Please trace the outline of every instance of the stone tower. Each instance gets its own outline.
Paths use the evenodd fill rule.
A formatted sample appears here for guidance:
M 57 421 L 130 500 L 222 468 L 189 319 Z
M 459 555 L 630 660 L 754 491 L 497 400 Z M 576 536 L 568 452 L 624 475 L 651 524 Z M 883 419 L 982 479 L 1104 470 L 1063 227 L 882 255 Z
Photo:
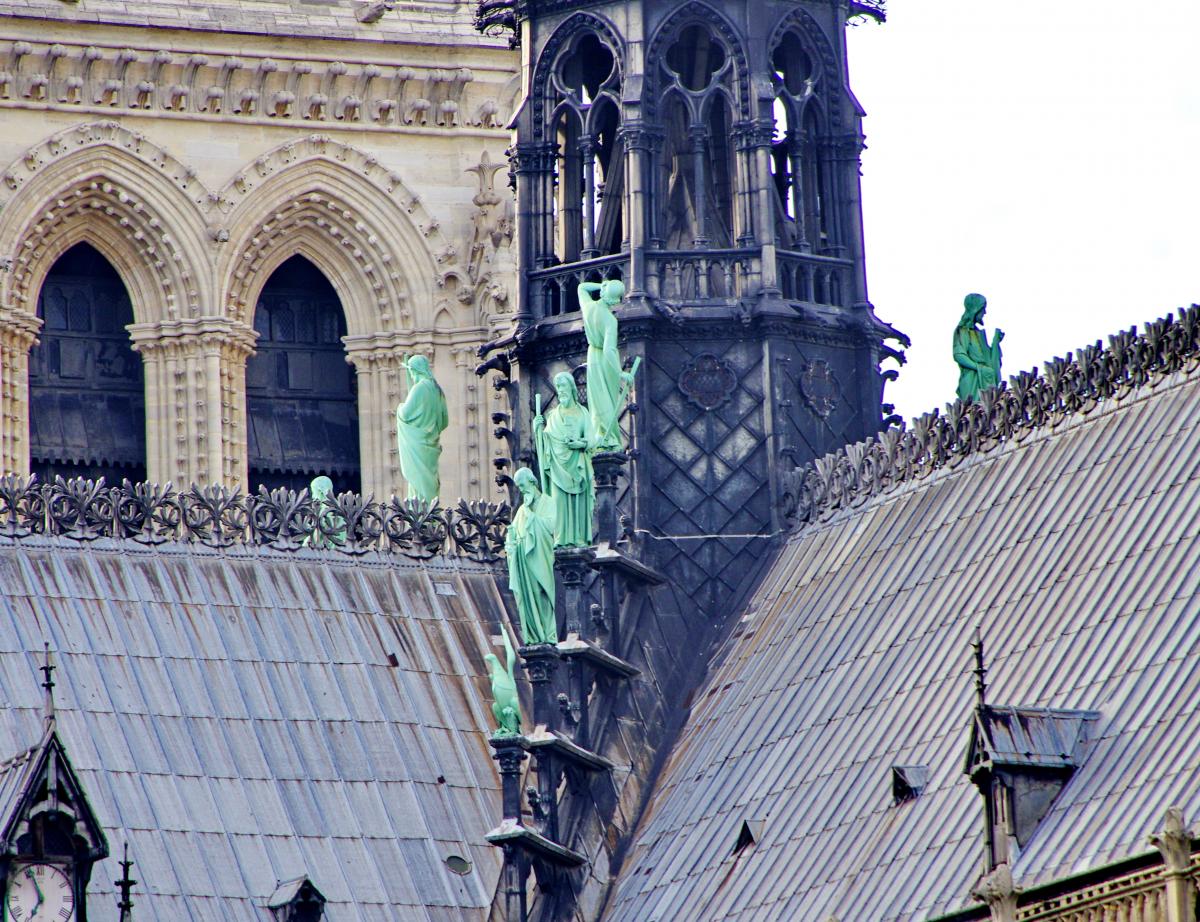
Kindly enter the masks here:
M 575 291 L 580 281 L 621 278 L 628 293 L 620 318 L 624 356 L 641 358 L 633 410 L 625 420 L 633 458 L 620 506 L 654 561 L 709 614 L 718 612 L 782 528 L 777 500 L 783 471 L 879 430 L 883 413 L 881 359 L 896 354 L 883 341 L 904 338 L 875 317 L 867 293 L 860 200 L 861 109 L 848 86 L 845 32 L 848 19 L 883 15 L 882 3 L 839 0 L 525 0 L 482 4 L 479 27 L 511 30 L 522 57 L 524 103 L 518 114 L 511 172 L 516 186 L 520 274 L 517 329 L 485 367 L 507 371 L 514 396 L 508 463 L 523 460 L 535 392 L 549 400 L 551 376 L 567 367 L 583 383 L 584 342 Z

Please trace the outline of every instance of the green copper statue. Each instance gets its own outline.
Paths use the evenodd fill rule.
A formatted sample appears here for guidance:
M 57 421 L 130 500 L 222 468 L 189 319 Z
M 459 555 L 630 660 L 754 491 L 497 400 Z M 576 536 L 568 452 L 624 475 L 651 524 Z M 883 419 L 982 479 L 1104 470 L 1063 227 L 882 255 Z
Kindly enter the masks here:
M 587 385 L 588 405 L 595 434 L 595 452 L 621 451 L 623 447 L 619 418 L 633 383 L 633 375 L 622 370 L 622 361 L 617 347 L 618 323 L 613 308 L 624 297 L 624 285 L 620 280 L 612 279 L 601 283 L 585 282 L 578 286 L 578 294 L 588 346 L 587 355 Z
M 304 541 L 303 545 L 319 548 L 331 547 L 344 545 L 346 540 L 346 521 L 334 508 L 329 498 L 332 494 L 333 486 L 331 479 L 327 476 L 321 475 L 311 480 L 310 489 L 318 524 Z
M 406 399 L 396 409 L 396 428 L 401 470 L 407 485 L 407 498 L 433 502 L 438 499 L 440 488 L 438 465 L 441 452 L 440 435 L 448 424 L 447 404 L 442 390 L 433 376 L 426 356 L 416 355 L 405 362 L 410 390 Z
M 501 625 L 501 631 L 506 653 L 506 663 L 503 667 L 495 654 L 486 654 L 484 658 L 490 668 L 490 678 L 493 700 L 492 709 L 499 728 L 493 733 L 493 738 L 511 737 L 519 735 L 521 730 L 521 716 L 514 671 L 516 655 L 506 629 Z
M 540 490 L 536 477 L 529 468 L 521 468 L 515 474 L 514 481 L 522 496 L 522 504 L 517 510 L 507 531 L 505 540 L 510 588 L 516 600 L 520 619 L 523 644 L 556 643 L 558 639 L 555 611 L 555 590 L 553 541 L 554 519 L 554 501 Z
M 542 489 L 553 498 L 555 511 L 554 547 L 580 547 L 592 544 L 592 524 L 594 501 L 594 482 L 590 454 L 596 443 L 590 415 L 579 403 L 576 385 L 571 373 L 561 372 L 553 380 L 559 404 L 543 417 L 539 394 L 533 428 L 536 448 L 542 479 Z
M 997 328 L 990 346 L 985 332 L 981 327 L 987 304 L 983 294 L 972 293 L 967 295 L 964 301 L 964 312 L 953 335 L 953 356 L 960 368 L 960 377 L 957 392 L 959 399 L 976 399 L 981 391 L 999 385 L 1001 368 L 1001 354 L 1000 343 L 1005 335 Z

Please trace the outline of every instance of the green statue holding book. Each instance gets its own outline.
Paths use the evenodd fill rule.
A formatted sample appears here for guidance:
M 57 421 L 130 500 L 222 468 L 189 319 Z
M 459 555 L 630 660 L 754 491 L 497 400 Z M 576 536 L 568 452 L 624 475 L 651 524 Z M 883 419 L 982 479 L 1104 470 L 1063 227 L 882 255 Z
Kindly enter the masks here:
M 982 325 L 987 305 L 986 297 L 973 292 L 964 298 L 964 310 L 953 337 L 953 356 L 960 369 L 960 374 L 957 395 L 962 400 L 977 399 L 981 391 L 999 385 L 1001 369 L 1001 354 L 1000 343 L 1004 337 L 1003 330 L 997 329 L 990 345 Z
M 592 544 L 592 522 L 594 503 L 594 478 L 590 454 L 596 443 L 591 416 L 580 404 L 577 386 L 572 374 L 560 371 L 553 380 L 558 402 L 556 406 L 543 416 L 540 394 L 535 396 L 536 406 L 533 427 L 534 441 L 541 474 L 541 490 L 552 498 L 555 512 L 554 547 L 583 547 Z

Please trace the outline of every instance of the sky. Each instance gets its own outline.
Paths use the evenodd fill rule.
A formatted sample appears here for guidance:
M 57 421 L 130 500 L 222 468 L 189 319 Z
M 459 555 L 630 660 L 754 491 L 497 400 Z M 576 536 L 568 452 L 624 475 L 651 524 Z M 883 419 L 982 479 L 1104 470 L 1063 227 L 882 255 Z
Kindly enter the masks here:
M 949 345 L 967 293 L 977 291 L 988 297 L 987 329 L 1003 328 L 1004 378 L 1200 300 L 1200 1 L 1171 6 L 1118 0 L 1065 4 L 1036 0 L 889 0 L 887 24 L 866 23 L 849 31 L 851 86 L 866 112 L 862 179 L 869 293 L 877 315 L 913 338 L 898 381 L 889 385 L 884 395 L 906 419 L 952 401 L 958 376 Z

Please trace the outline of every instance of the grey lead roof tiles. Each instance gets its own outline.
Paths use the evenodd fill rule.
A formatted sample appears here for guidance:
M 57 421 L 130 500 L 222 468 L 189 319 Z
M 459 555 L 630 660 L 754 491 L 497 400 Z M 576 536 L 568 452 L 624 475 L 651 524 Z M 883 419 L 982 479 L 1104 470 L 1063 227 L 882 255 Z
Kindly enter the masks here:
M 224 555 L 202 547 L 150 549 L 127 542 L 100 541 L 88 546 L 56 538 L 0 544 L 0 758 L 15 755 L 36 741 L 41 725 L 40 653 L 44 637 L 56 648 L 58 730 L 115 852 L 128 840 L 135 868 L 137 915 L 176 922 L 269 918 L 264 904 L 279 881 L 307 875 L 328 899 L 328 916 L 340 921 L 486 919 L 499 874 L 499 853 L 482 840 L 499 808 L 498 778 L 485 737 L 490 728 L 484 662 L 503 607 L 490 570 L 441 561 L 422 566 L 332 554 L 234 550 Z M 91 878 L 90 918 L 108 922 L 116 917 L 111 858 Z M 465 879 L 449 872 L 442 860 L 451 853 L 469 856 L 475 868 Z M 432 582 L 449 583 L 456 597 L 436 596 Z M 404 609 L 380 611 L 380 601 L 400 601 Z M 387 664 L 389 651 L 400 657 L 400 669 Z
M 968 892 L 979 871 L 982 825 L 980 797 L 962 770 L 974 703 L 969 637 L 978 622 L 986 639 L 990 701 L 998 704 L 1097 711 L 1076 772 L 1022 853 L 1013 874 L 1025 888 L 1151 850 L 1145 835 L 1160 827 L 1166 807 L 1180 805 L 1190 821 L 1200 820 L 1200 558 L 1200 379 L 1180 377 L 1016 442 L 985 452 L 801 531 L 783 551 L 714 666 L 659 780 L 605 917 L 606 922 L 694 919 L 919 920 L 971 904 Z M 890 766 L 898 762 L 929 765 L 930 783 L 921 797 L 892 804 Z M 764 819 L 762 839 L 732 859 L 733 844 L 745 819 Z

